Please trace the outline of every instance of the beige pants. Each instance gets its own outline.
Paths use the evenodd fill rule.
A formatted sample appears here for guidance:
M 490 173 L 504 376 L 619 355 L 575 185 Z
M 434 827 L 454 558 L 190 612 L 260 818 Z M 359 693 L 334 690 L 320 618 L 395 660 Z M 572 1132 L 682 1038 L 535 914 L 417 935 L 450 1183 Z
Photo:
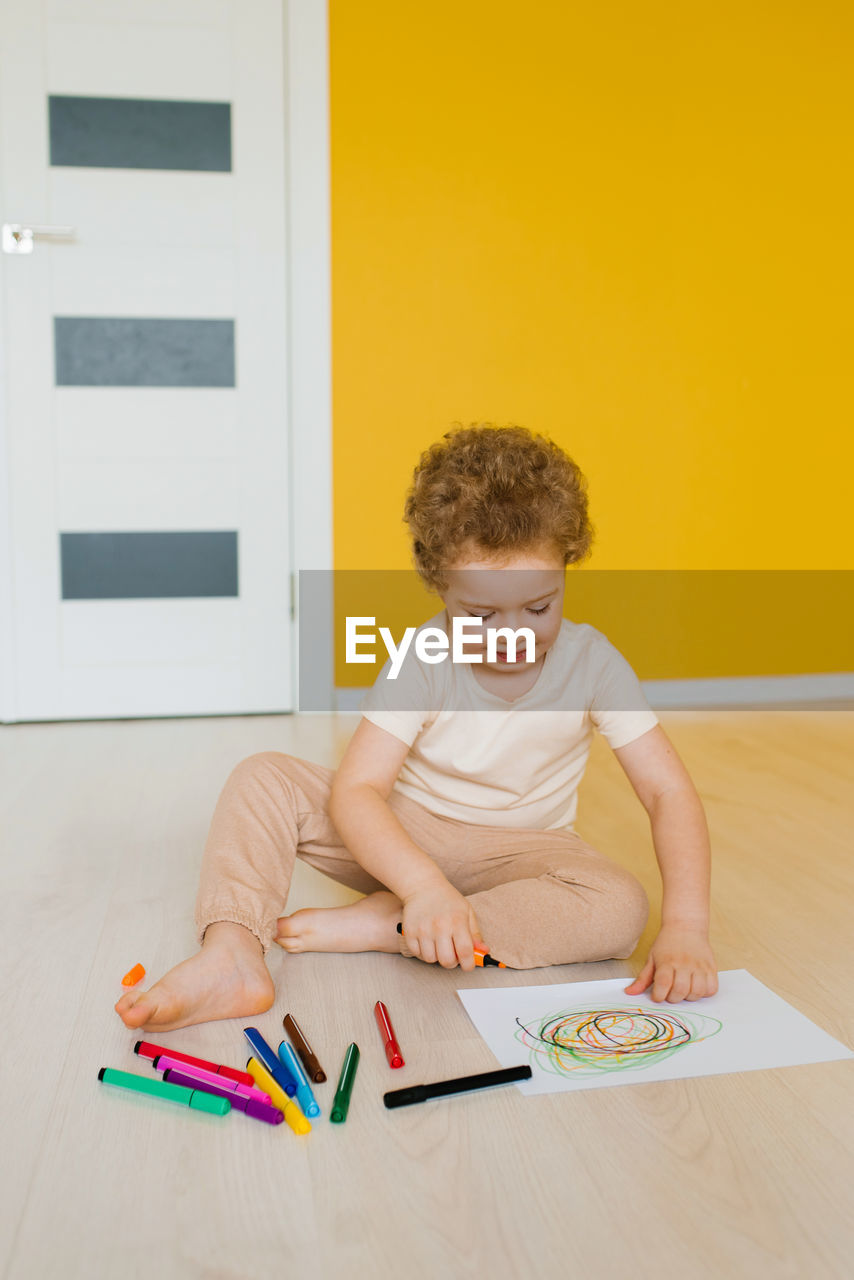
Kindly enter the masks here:
M 491 954 L 515 969 L 631 956 L 646 923 L 649 907 L 645 891 L 635 877 L 569 832 L 476 825 L 435 814 L 409 798 L 392 791 L 388 804 L 412 840 L 433 859 L 449 881 L 469 900 Z M 341 883 L 365 894 L 385 888 L 346 849 L 327 812 L 334 770 L 284 753 L 262 752 L 243 760 L 229 776 L 216 807 L 203 857 L 195 918 L 201 940 L 208 925 L 217 921 L 237 922 L 256 934 L 266 953 L 276 934 L 277 919 L 284 913 L 296 857 Z

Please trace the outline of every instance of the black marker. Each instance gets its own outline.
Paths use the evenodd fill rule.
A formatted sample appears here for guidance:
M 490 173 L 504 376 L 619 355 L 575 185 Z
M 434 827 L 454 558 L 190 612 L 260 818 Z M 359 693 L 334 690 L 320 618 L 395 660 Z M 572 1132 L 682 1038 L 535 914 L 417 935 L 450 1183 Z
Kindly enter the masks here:
M 384 1093 L 383 1098 L 386 1108 L 393 1108 L 422 1102 L 433 1098 L 526 1080 L 532 1078 L 532 1070 L 530 1066 L 517 1066 L 428 1084 L 407 1087 Z

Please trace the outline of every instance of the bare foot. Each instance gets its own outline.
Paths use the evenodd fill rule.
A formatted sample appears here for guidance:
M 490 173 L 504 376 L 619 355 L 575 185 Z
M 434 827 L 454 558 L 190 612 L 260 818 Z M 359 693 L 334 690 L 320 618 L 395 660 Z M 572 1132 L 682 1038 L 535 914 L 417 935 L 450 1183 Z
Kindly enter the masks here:
M 217 922 L 207 927 L 201 951 L 174 967 L 147 992 L 127 992 L 114 1006 L 127 1027 L 135 1029 L 166 1031 L 206 1021 L 253 1015 L 268 1010 L 274 1001 L 275 989 L 264 959 L 260 942 L 247 928 L 231 922 Z
M 352 904 L 336 908 L 302 909 L 279 919 L 276 942 L 290 953 L 314 951 L 348 952 L 375 951 L 399 953 L 401 940 L 395 926 L 401 917 L 402 905 L 400 899 L 391 892 L 377 891 Z

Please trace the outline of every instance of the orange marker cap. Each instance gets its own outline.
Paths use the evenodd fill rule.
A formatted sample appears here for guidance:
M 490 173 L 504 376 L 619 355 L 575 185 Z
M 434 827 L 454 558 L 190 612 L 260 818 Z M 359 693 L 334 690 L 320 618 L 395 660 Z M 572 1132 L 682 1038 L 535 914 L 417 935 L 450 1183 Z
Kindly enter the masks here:
M 474 945 L 474 957 L 476 967 L 497 967 L 506 968 L 504 962 L 497 961 L 481 947 Z
M 142 964 L 138 962 L 122 979 L 122 985 L 130 987 L 137 984 L 145 976 L 146 970 Z

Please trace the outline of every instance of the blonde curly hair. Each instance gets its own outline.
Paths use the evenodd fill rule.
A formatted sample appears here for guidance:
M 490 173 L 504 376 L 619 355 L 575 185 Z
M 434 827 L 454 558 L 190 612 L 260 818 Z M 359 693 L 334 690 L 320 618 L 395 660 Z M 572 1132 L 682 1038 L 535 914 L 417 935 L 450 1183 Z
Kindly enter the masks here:
M 470 547 L 498 558 L 551 543 L 566 565 L 581 561 L 589 554 L 594 532 L 588 516 L 587 483 L 577 464 L 554 442 L 521 426 L 480 423 L 464 426 L 456 422 L 442 438 L 423 452 L 406 496 L 403 520 L 409 525 L 415 569 L 430 590 L 441 592 L 447 588 L 446 570 Z

